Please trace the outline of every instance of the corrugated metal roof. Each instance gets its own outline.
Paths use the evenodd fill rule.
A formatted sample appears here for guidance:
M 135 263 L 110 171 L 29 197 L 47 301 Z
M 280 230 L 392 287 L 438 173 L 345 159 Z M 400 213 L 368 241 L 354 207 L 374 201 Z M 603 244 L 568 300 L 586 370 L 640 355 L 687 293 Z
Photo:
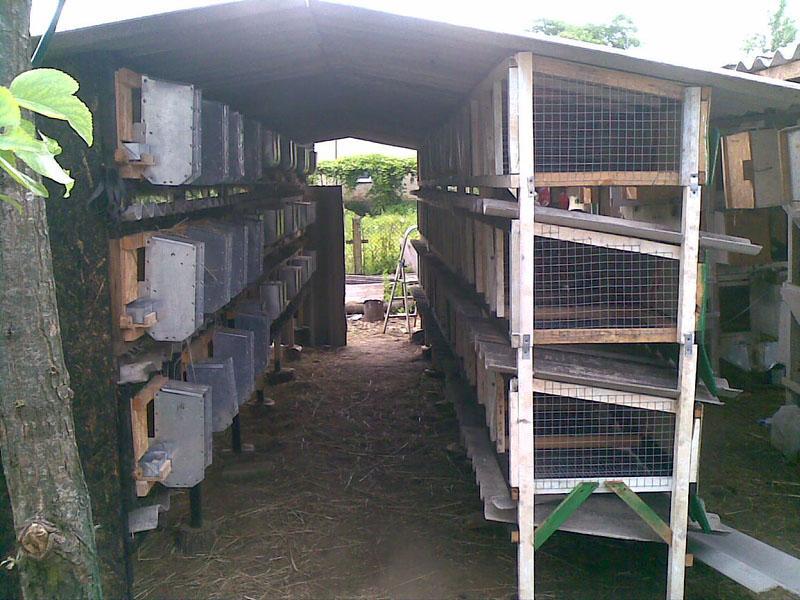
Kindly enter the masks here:
M 773 53 L 759 55 L 746 59 L 735 64 L 726 65 L 726 68 L 733 69 L 740 72 L 754 73 L 795 61 L 800 60 L 800 43 L 779 49 Z
M 87 53 L 111 54 L 123 65 L 153 76 L 194 83 L 203 89 L 204 94 L 264 119 L 267 123 L 301 141 L 318 141 L 349 136 L 416 148 L 432 128 L 438 125 L 500 61 L 518 51 L 531 51 L 540 55 L 714 88 L 712 96 L 712 117 L 800 107 L 800 86 L 729 70 L 705 70 L 636 57 L 619 50 L 533 34 L 513 34 L 454 25 L 314 0 L 246 0 L 239 2 L 168 13 L 58 33 L 49 51 L 54 57 Z

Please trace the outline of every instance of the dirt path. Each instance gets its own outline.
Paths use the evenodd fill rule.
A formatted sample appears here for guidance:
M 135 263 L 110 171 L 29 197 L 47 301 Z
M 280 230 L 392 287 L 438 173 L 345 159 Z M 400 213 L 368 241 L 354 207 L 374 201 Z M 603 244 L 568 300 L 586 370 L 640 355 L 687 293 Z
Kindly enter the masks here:
M 442 381 L 428 376 L 419 346 L 412 345 L 400 334 L 381 336 L 373 325 L 356 323 L 350 328 L 347 348 L 334 351 L 307 349 L 296 364 L 296 381 L 270 389 L 275 408 L 248 407 L 242 412 L 243 442 L 255 444 L 255 451 L 240 458 L 222 450 L 230 446 L 226 435 L 215 440 L 214 464 L 207 473 L 204 492 L 206 523 L 217 531 L 217 542 L 209 554 L 186 559 L 172 549 L 170 528 L 150 533 L 138 553 L 136 598 L 458 598 L 507 597 L 515 587 L 515 551 L 503 526 L 485 526 L 473 517 L 482 511 L 471 469 L 461 453 L 447 450 L 458 437 L 453 411 L 442 402 Z M 186 493 L 174 497 L 169 522 L 187 522 Z
M 178 553 L 172 541 L 175 525 L 188 522 L 187 494 L 175 495 L 166 528 L 148 534 L 138 550 L 136 597 L 209 599 L 342 598 L 513 598 L 515 586 L 515 549 L 505 526 L 485 523 L 471 466 L 454 444 L 459 438 L 452 408 L 443 401 L 443 381 L 424 374 L 428 366 L 419 349 L 397 332 L 383 337 L 375 325 L 351 322 L 348 347 L 337 350 L 306 349 L 296 368 L 296 381 L 269 389 L 275 407 L 249 406 L 242 411 L 243 440 L 256 448 L 238 458 L 230 453 L 227 433 L 215 439 L 214 460 L 204 484 L 206 525 L 216 531 L 216 542 L 209 552 L 186 558 Z M 557 532 L 537 556 L 537 598 L 570 599 L 659 599 L 665 597 L 666 549 L 656 544 L 628 543 Z M 737 456 L 726 452 L 736 421 L 721 410 L 710 419 L 719 433 L 703 444 L 712 510 L 723 484 L 729 497 L 722 505 L 736 507 L 723 517 L 738 527 Z M 687 573 L 687 598 L 702 599 L 755 598 L 747 591 L 700 564 Z M 789 598 L 777 591 L 759 598 Z M 744 501 L 754 503 L 750 487 Z M 720 472 L 719 462 L 729 465 Z

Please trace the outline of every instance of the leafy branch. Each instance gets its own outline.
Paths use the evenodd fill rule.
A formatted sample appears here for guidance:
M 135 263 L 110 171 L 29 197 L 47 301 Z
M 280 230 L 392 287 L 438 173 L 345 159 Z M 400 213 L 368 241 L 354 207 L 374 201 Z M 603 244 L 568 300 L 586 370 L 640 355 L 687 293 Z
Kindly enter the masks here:
M 65 189 L 64 197 L 68 197 L 74 182 L 69 173 L 55 159 L 61 152 L 61 146 L 54 140 L 37 131 L 33 122 L 23 117 L 23 109 L 54 119 L 66 121 L 79 136 L 91 147 L 93 140 L 92 115 L 88 108 L 75 94 L 80 86 L 70 75 L 55 69 L 43 68 L 26 71 L 17 76 L 8 87 L 0 86 L 0 167 L 17 183 L 37 196 L 48 198 L 48 190 L 40 181 L 19 168 L 19 160 L 37 174 L 64 185 Z M 17 201 L 6 195 L 0 193 L 0 199 L 21 209 Z
M 626 49 L 640 46 L 640 41 L 636 35 L 638 29 L 629 17 L 620 14 L 614 17 L 609 24 L 597 24 L 589 23 L 578 25 L 552 19 L 538 19 L 529 30 L 551 36 L 556 36 L 579 41 L 609 46 L 621 49 Z
M 776 9 L 769 17 L 767 33 L 756 33 L 744 42 L 743 50 L 749 54 L 756 53 L 772 53 L 785 46 L 789 45 L 795 41 L 798 30 L 794 21 L 790 16 L 786 14 L 787 8 L 787 4 L 786 0 L 778 0 L 778 4 Z
M 342 185 L 351 190 L 355 188 L 359 179 L 368 176 L 372 179 L 372 186 L 367 195 L 380 212 L 392 204 L 402 201 L 401 191 L 404 179 L 407 175 L 416 173 L 417 166 L 415 157 L 400 158 L 377 154 L 367 154 L 350 156 L 331 161 L 321 161 L 317 166 L 316 175 L 325 177 L 327 181 Z

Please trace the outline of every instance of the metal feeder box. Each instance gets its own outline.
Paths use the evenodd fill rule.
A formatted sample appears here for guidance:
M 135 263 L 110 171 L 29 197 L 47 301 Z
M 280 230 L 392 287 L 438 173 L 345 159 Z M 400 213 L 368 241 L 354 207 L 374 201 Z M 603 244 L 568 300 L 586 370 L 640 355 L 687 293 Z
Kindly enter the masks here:
M 261 179 L 263 174 L 262 153 L 262 126 L 258 121 L 247 119 L 244 122 L 244 145 L 245 167 L 245 180 L 249 182 L 257 181 Z
M 278 133 L 270 130 L 262 129 L 262 160 L 263 168 L 268 169 L 276 168 L 280 165 L 281 153 L 280 143 L 281 137 Z
M 212 340 L 214 358 L 220 360 L 229 359 L 233 360 L 233 367 L 235 375 L 237 406 L 241 406 L 250 397 L 254 390 L 255 372 L 255 337 L 253 331 L 245 329 L 225 329 L 215 329 Z
M 295 204 L 286 204 L 283 209 L 284 217 L 284 235 L 288 235 L 295 232 L 297 229 L 295 221 Z
M 232 262 L 233 246 L 233 234 L 229 231 L 217 227 L 212 223 L 197 223 L 189 226 L 185 231 L 187 237 L 205 243 L 204 288 L 204 310 L 207 315 L 215 312 L 227 304 L 231 298 L 231 281 L 233 266 Z
M 281 281 L 285 282 L 287 298 L 289 302 L 297 295 L 302 285 L 302 276 L 303 268 L 298 266 L 294 266 L 287 264 L 278 268 L 278 275 Z
M 212 463 L 212 391 L 209 386 L 171 380 L 155 394 L 154 407 L 155 443 L 161 443 L 171 450 L 172 468 L 170 473 L 163 483 L 166 487 L 181 488 L 193 487 L 204 479 L 205 468 Z
M 251 331 L 254 335 L 254 357 L 255 377 L 259 377 L 265 370 L 270 357 L 271 333 L 271 319 L 262 313 L 254 312 L 243 312 L 237 313 L 234 319 L 234 324 L 237 329 L 242 329 Z
M 148 331 L 150 336 L 159 341 L 181 341 L 187 338 L 202 325 L 204 310 L 204 243 L 183 236 L 160 234 L 148 239 L 145 249 L 145 277 L 148 294 L 154 304 L 158 320 Z
M 155 164 L 148 167 L 144 172 L 146 179 L 154 184 L 175 186 L 194 182 L 201 174 L 202 151 L 201 144 L 201 91 L 193 86 L 155 79 L 142 75 L 141 100 L 141 110 L 146 142 L 155 158 Z
M 234 111 L 229 111 L 229 124 L 228 139 L 229 143 L 228 158 L 229 162 L 228 175 L 228 181 L 232 183 L 239 183 L 245 181 L 245 162 L 244 139 L 244 123 L 241 113 Z
M 276 242 L 284 236 L 284 213 L 282 209 L 272 209 L 263 211 L 265 227 L 265 244 L 272 244 Z
M 202 100 L 202 171 L 200 176 L 194 183 L 198 185 L 215 185 L 227 182 L 229 175 L 229 110 L 227 105 L 222 103 L 208 100 Z
M 220 231 L 225 232 L 230 236 L 232 241 L 231 276 L 231 284 L 230 295 L 231 299 L 237 296 L 247 285 L 248 237 L 248 228 L 243 222 L 229 221 L 214 221 L 213 226 Z
M 295 143 L 291 140 L 283 136 L 280 138 L 280 154 L 281 152 L 280 168 L 287 171 L 290 171 L 295 169 L 297 165 L 297 148 Z
M 283 286 L 282 282 L 270 281 L 261 284 L 259 289 L 261 301 L 264 308 L 264 312 L 274 321 L 281 313 L 284 307 L 283 302 Z
M 238 414 L 239 406 L 237 390 L 237 382 L 234 369 L 234 361 L 232 357 L 216 357 L 216 358 L 203 360 L 189 365 L 186 370 L 187 382 L 208 386 L 212 388 L 212 432 L 218 432 L 223 431 L 229 427 L 234 417 Z
M 248 244 L 246 272 L 246 280 L 248 284 L 252 283 L 262 276 L 263 270 L 263 264 L 265 237 L 265 226 L 263 218 L 259 215 L 248 215 L 240 221 L 247 229 L 247 244 Z

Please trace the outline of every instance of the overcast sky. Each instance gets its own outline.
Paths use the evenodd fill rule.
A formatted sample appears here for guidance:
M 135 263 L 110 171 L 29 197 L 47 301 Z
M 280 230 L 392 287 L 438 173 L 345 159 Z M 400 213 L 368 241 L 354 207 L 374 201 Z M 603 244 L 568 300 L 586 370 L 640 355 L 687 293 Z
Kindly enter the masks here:
M 717 67 L 743 58 L 742 42 L 753 33 L 766 30 L 768 13 L 777 4 L 777 0 L 753 0 L 740 4 L 726 0 L 671 0 L 667 2 L 649 2 L 645 0 L 556 0 L 549 2 L 535 2 L 530 0 L 357 0 L 339 0 L 344 3 L 433 19 L 511 31 L 524 29 L 537 18 L 556 18 L 576 23 L 591 22 L 607 22 L 617 14 L 626 14 L 636 23 L 643 46 L 636 52 L 671 62 L 702 67 Z M 59 29 L 68 29 L 162 12 L 219 3 L 224 0 L 139 0 L 132 2 L 113 0 L 67 0 Z M 40 33 L 46 28 L 57 0 L 33 0 L 32 17 L 32 33 Z M 800 23 L 800 0 L 788 0 L 789 13 Z

